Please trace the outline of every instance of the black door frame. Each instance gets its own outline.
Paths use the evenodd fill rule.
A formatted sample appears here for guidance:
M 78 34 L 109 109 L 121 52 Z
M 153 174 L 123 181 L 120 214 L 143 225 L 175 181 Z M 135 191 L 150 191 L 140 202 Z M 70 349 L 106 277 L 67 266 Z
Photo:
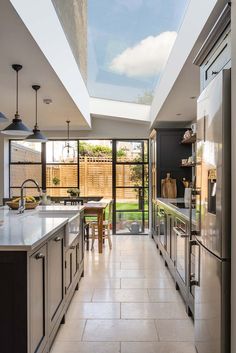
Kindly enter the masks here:
M 114 235 L 118 234 L 119 235 L 130 235 L 130 233 L 116 233 L 116 213 L 118 212 L 116 209 L 116 189 L 120 188 L 125 189 L 135 188 L 133 187 L 127 187 L 123 186 L 119 187 L 116 186 L 116 165 L 142 165 L 142 186 L 138 187 L 142 195 L 142 199 L 141 210 L 122 210 L 122 212 L 142 212 L 142 231 L 139 235 L 145 235 L 145 220 L 145 213 L 147 213 L 148 221 L 148 226 L 149 228 L 149 182 L 147 187 L 145 185 L 145 164 L 148 168 L 148 180 L 149 178 L 149 139 L 134 139 L 136 138 L 128 139 L 120 139 L 112 139 L 112 193 L 113 203 L 112 226 L 112 230 Z M 140 142 L 142 145 L 142 162 L 117 162 L 117 141 L 136 142 Z M 148 203 L 148 210 L 145 212 L 144 191 L 147 188 Z M 147 144 L 147 159 L 145 162 L 144 144 L 145 140 Z

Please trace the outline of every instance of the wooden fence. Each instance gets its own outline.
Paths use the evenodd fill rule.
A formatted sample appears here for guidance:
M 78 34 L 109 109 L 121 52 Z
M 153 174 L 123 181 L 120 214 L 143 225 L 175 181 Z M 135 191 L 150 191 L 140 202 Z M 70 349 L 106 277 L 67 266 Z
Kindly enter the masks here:
M 112 198 L 112 158 L 98 157 L 80 157 L 79 162 L 80 170 L 79 168 L 80 188 L 81 195 L 94 196 L 102 196 L 108 198 Z M 77 182 L 78 174 L 77 165 L 47 165 L 47 186 L 50 196 L 65 196 L 67 191 L 60 188 L 62 187 L 77 187 Z M 132 166 L 126 165 L 117 165 L 116 176 L 116 182 L 117 186 L 133 186 L 131 179 Z M 123 200 L 131 200 L 135 201 L 137 199 L 137 195 L 134 189 L 125 189 L 117 189 L 117 198 Z M 56 176 L 61 182 L 57 185 L 58 189 L 52 189 L 49 187 L 55 187 L 53 180 Z

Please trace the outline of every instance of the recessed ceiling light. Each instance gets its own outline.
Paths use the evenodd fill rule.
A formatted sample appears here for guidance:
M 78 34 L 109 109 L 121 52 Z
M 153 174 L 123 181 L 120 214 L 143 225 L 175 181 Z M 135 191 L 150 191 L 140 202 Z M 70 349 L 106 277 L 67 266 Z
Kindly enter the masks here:
M 48 105 L 52 103 L 52 99 L 48 98 L 44 98 L 46 99 L 43 99 L 43 102 Z

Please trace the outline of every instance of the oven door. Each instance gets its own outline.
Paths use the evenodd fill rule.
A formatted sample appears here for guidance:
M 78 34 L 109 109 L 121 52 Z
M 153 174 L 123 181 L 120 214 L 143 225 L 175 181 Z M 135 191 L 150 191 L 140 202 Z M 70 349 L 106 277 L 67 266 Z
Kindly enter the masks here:
M 186 223 L 185 223 L 177 218 L 176 217 L 175 225 L 173 228 L 174 234 L 175 232 L 176 244 L 176 269 L 179 275 L 185 284 L 187 283 L 187 242 L 188 240 L 187 227 Z

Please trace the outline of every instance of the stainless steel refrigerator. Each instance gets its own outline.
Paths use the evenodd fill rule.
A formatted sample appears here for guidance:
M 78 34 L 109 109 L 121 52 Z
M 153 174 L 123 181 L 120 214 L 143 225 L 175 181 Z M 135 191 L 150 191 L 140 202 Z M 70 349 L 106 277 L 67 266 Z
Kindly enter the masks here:
M 192 242 L 195 247 L 195 288 L 194 292 L 195 298 L 195 344 L 198 353 L 230 353 L 230 247 L 231 231 L 230 222 L 231 202 L 230 198 L 231 170 L 231 129 L 230 125 L 231 117 L 230 70 L 222 70 L 201 94 L 198 100 L 197 115 L 196 192 L 196 229 L 193 233 Z

